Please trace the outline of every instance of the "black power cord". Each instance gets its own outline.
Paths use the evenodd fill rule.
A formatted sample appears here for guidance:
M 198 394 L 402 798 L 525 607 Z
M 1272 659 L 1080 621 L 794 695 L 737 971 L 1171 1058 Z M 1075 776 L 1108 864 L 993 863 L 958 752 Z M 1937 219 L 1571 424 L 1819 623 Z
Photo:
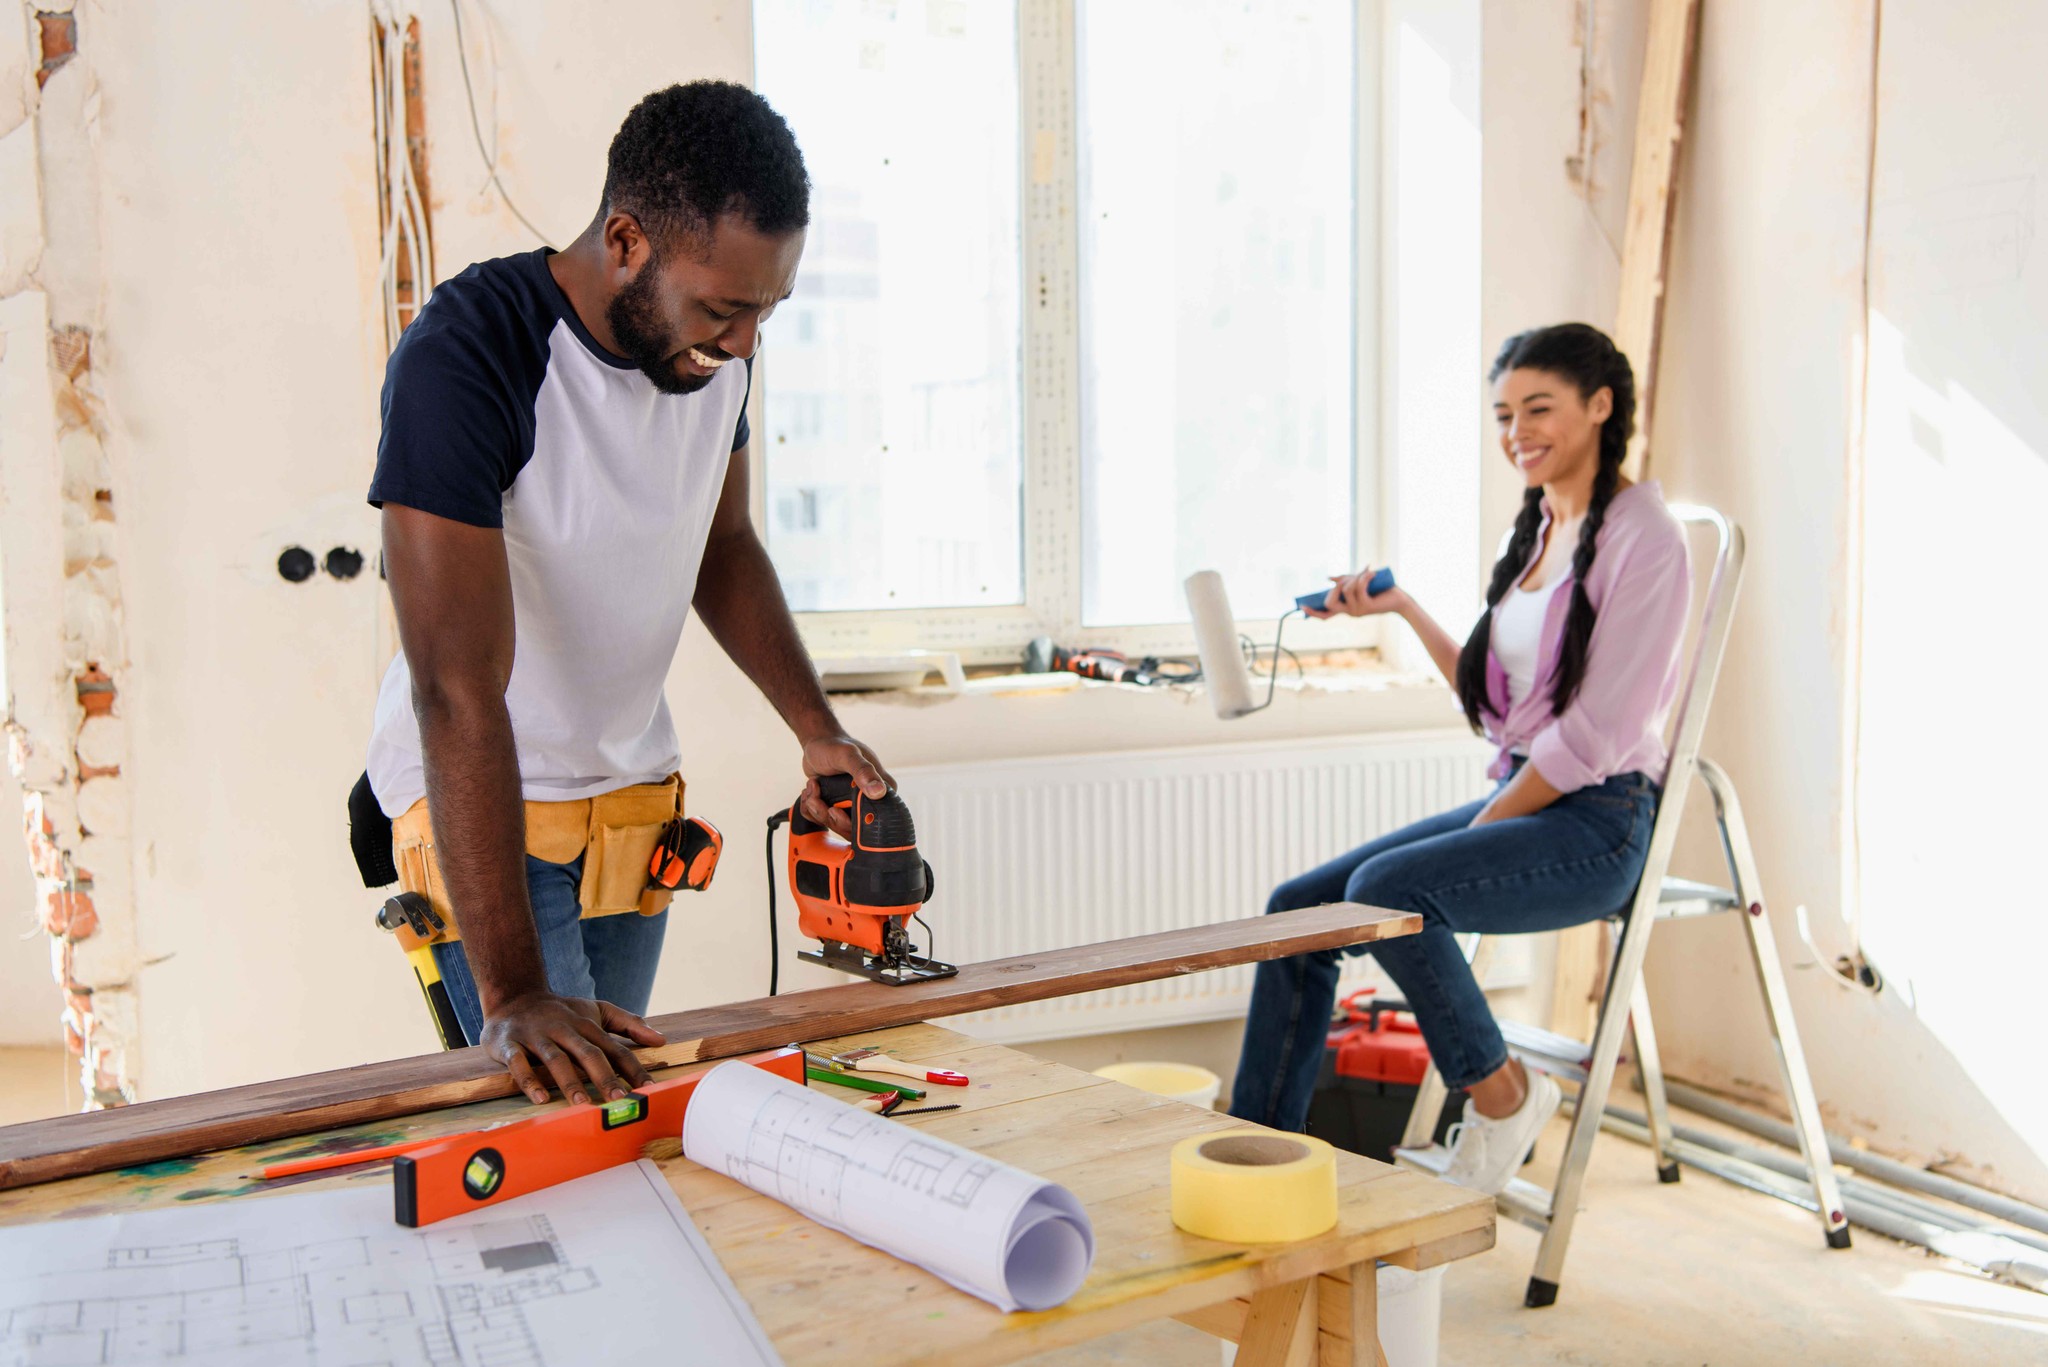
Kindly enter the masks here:
M 774 862 L 774 838 L 776 830 L 789 820 L 789 809 L 782 809 L 770 816 L 766 821 L 765 859 L 768 882 L 768 927 L 771 949 L 771 964 L 769 996 L 777 996 L 779 985 L 779 942 L 777 922 L 776 880 Z

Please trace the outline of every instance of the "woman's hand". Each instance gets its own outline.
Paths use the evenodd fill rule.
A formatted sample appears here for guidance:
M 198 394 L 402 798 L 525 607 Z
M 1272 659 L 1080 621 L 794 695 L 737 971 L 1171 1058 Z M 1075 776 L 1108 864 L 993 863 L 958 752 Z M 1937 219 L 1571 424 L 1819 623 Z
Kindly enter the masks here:
M 1397 586 L 1376 595 L 1367 592 L 1369 583 L 1379 567 L 1367 566 L 1354 575 L 1331 575 L 1332 586 L 1321 609 L 1307 609 L 1306 616 L 1324 620 L 1338 615 L 1355 616 L 1378 615 L 1400 611 L 1405 601 L 1405 593 Z

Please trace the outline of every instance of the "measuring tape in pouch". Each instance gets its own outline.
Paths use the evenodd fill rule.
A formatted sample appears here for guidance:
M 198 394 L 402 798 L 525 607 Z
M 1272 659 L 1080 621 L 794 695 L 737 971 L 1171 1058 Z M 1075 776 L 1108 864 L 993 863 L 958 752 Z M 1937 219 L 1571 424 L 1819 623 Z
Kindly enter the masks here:
M 1172 1219 L 1179 1228 L 1201 1237 L 1236 1243 L 1286 1242 L 1313 1237 L 1333 1228 L 1337 1219 L 1337 1186 L 1334 1150 L 1327 1142 L 1305 1135 L 1285 1135 L 1266 1130 L 1244 1129 L 1194 1136 L 1176 1143 L 1170 1154 Z

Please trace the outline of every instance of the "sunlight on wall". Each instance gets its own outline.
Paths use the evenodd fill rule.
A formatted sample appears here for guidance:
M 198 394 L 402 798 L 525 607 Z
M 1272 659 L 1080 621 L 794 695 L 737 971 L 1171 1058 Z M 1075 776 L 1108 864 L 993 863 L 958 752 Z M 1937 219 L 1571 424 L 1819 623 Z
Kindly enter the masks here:
M 2048 667 L 2048 645 L 2033 598 L 2041 528 L 2048 523 L 2048 453 L 2031 448 L 1881 313 L 1872 313 L 1866 486 L 1861 735 L 1857 789 L 1864 940 L 1867 950 L 2017 1130 L 2040 1151 L 2048 1148 L 2048 1096 L 2038 1087 L 2040 1022 L 2022 1004 L 2041 1000 L 2040 975 L 2048 955 L 2048 892 L 2031 858 L 2041 849 L 2042 774 L 2048 767 L 2048 736 L 2033 715 L 2032 695 Z
M 1395 509 L 1431 508 L 1430 525 L 1405 527 L 1394 552 L 1402 582 L 1460 635 L 1478 603 L 1479 586 L 1470 548 L 1479 542 L 1480 462 L 1484 457 L 1480 275 L 1471 268 L 1480 251 L 1480 162 L 1477 9 L 1465 5 L 1408 4 L 1399 6 L 1390 37 L 1392 77 L 1388 113 L 1396 179 L 1393 193 L 1395 246 L 1386 292 L 1390 304 L 1386 354 L 1393 423 L 1391 493 Z

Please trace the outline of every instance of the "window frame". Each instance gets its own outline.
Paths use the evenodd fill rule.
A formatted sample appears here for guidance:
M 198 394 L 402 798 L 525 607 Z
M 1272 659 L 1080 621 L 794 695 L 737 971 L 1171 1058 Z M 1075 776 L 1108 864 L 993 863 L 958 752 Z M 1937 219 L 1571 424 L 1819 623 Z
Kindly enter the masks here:
M 875 653 L 915 649 L 956 651 L 965 664 L 1015 662 L 1027 641 L 1045 635 L 1064 646 L 1118 649 L 1126 654 L 1193 655 L 1195 647 L 1191 623 L 1086 626 L 1082 621 L 1083 555 L 1077 122 L 1076 17 L 1074 0 L 1015 0 L 1018 27 L 1021 239 L 1021 544 L 1024 602 L 1006 605 L 797 612 L 798 630 L 812 654 Z M 1382 393 L 1381 349 L 1387 179 L 1382 134 L 1385 89 L 1384 0 L 1354 0 L 1353 189 L 1354 197 L 1352 332 L 1354 365 L 1352 470 L 1354 551 L 1385 558 L 1392 539 L 1386 484 L 1390 462 L 1382 458 L 1391 418 Z M 1384 619 L 1370 616 L 1295 627 L 1291 648 L 1322 650 L 1379 646 Z M 765 393 L 773 385 L 772 327 L 756 360 L 750 422 L 754 432 L 766 432 Z M 1236 603 L 1239 631 L 1262 646 L 1274 640 L 1280 616 L 1245 615 Z M 753 516 L 767 541 L 766 443 L 750 490 Z

